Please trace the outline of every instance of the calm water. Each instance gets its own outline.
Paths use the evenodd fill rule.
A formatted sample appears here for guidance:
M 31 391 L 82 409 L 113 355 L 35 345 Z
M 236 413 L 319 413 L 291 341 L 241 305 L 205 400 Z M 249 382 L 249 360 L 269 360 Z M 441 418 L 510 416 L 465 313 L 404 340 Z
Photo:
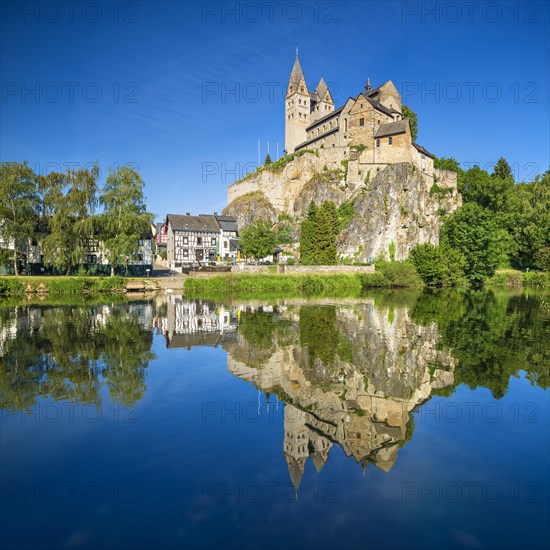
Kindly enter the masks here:
M 379 294 L 359 300 L 275 300 L 214 303 L 173 296 L 132 302 L 58 306 L 38 305 L 0 306 L 1 490 L 0 547 L 11 548 L 216 548 L 549 548 L 549 301 L 536 296 L 495 295 L 489 292 L 420 294 L 398 292 Z

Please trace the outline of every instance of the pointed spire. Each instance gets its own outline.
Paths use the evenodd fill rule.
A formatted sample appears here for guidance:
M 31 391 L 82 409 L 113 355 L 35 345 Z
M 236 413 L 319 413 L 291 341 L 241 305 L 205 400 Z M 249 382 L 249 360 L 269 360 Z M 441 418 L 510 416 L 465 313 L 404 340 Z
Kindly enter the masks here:
M 318 85 L 316 89 L 316 94 L 318 95 L 319 99 L 319 100 L 323 100 L 328 90 L 328 87 L 322 76 L 321 78 Z
M 299 91 L 306 94 L 308 93 L 307 87 L 302 69 L 299 61 L 298 54 L 298 47 L 296 51 L 296 56 L 289 80 L 289 84 L 287 93 L 293 93 Z M 304 90 L 300 90 L 301 86 L 303 86 Z
M 373 89 L 372 88 L 370 81 L 370 76 L 367 80 L 366 87 L 365 85 L 365 89 L 367 92 Z

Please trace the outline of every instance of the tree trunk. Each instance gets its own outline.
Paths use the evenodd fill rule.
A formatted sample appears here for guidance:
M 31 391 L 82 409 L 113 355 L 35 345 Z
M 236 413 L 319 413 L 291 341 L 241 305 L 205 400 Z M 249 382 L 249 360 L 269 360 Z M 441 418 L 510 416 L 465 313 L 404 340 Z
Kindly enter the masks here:
M 16 276 L 19 275 L 18 269 L 17 258 L 17 253 L 15 247 L 14 248 L 14 272 Z
M 115 274 L 115 269 L 114 264 L 111 264 L 111 276 L 114 276 Z

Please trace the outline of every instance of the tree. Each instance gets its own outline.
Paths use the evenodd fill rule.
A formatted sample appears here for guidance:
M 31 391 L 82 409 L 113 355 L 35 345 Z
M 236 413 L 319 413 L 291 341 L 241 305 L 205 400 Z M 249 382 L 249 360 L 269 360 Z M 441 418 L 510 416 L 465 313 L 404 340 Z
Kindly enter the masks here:
M 464 273 L 465 259 L 462 253 L 445 246 L 436 246 L 429 243 L 414 246 L 410 253 L 410 257 L 424 283 L 429 286 L 433 286 L 452 285 L 457 283 Z
M 508 237 L 505 231 L 499 227 L 496 217 L 489 211 L 474 203 L 469 203 L 460 208 L 448 217 L 441 230 L 441 243 L 462 254 L 465 259 L 464 271 L 467 278 L 473 285 L 481 285 L 484 279 L 493 275 L 504 254 Z
M 337 263 L 336 238 L 340 231 L 340 222 L 335 204 L 331 201 L 325 201 L 318 211 L 314 223 L 315 258 L 314 263 L 321 265 L 332 265 Z
M 13 244 L 14 253 L 13 258 L 15 275 L 19 275 L 18 262 L 20 254 L 26 250 L 29 240 L 33 237 L 38 217 L 40 204 L 37 186 L 37 177 L 26 161 L 21 163 L 13 162 L 1 162 L 0 167 L 0 232 L 3 240 Z
M 124 267 L 127 272 L 128 263 L 138 254 L 139 247 L 138 241 L 149 230 L 152 219 L 152 215 L 146 212 L 145 199 L 143 192 L 144 182 L 139 173 L 129 165 L 125 165 L 110 171 L 100 195 L 100 202 L 105 209 L 101 217 L 101 226 L 106 254 L 111 266 L 111 275 L 114 275 L 116 267 Z
M 465 172 L 460 182 L 459 191 L 462 195 L 464 202 L 473 202 L 496 213 L 503 212 L 507 209 L 507 203 L 509 196 L 509 192 L 514 186 L 513 178 L 503 179 L 499 177 L 493 177 L 476 165 Z
M 318 210 L 316 203 L 312 200 L 309 205 L 307 213 L 307 219 L 311 221 L 314 221 Z
M 265 158 L 264 165 L 268 166 L 268 165 L 272 164 L 272 160 L 269 153 L 268 152 Z
M 299 247 L 300 255 L 300 263 L 304 265 L 312 265 L 315 261 L 315 224 L 314 220 L 306 219 L 301 223 L 300 230 L 300 243 Z
M 270 222 L 265 220 L 257 220 L 242 233 L 240 243 L 240 249 L 245 256 L 259 260 L 273 253 L 277 243 L 277 237 Z
M 500 157 L 495 166 L 492 176 L 497 177 L 503 180 L 508 180 L 506 179 L 514 180 L 512 170 L 507 161 L 502 157 Z
M 84 261 L 84 256 L 88 248 L 89 242 L 94 236 L 95 221 L 93 217 L 97 203 L 97 194 L 99 174 L 99 167 L 97 163 L 90 169 L 68 170 L 66 174 L 51 173 L 46 177 L 42 177 L 40 185 L 42 190 L 44 211 L 48 222 L 48 233 L 42 242 L 46 263 L 58 269 L 65 269 L 68 275 L 78 265 Z
M 418 118 L 416 113 L 406 105 L 402 105 L 402 113 L 404 118 L 409 120 L 411 132 L 412 140 L 414 142 L 416 141 L 418 133 Z

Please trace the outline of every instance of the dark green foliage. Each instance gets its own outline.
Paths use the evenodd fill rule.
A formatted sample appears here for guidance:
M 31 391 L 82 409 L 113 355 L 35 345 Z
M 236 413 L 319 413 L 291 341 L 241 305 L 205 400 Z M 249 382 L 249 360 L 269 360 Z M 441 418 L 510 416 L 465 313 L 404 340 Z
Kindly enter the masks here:
M 403 117 L 409 120 L 411 129 L 412 141 L 415 142 L 417 138 L 418 132 L 418 118 L 416 113 L 406 105 L 402 105 L 402 111 Z
M 245 256 L 259 260 L 273 253 L 277 243 L 277 237 L 275 233 L 272 229 L 272 225 L 269 221 L 263 220 L 258 220 L 241 233 L 240 249 Z
M 493 275 L 506 250 L 507 234 L 500 228 L 494 215 L 489 211 L 474 203 L 469 203 L 450 215 L 446 220 L 441 231 L 441 243 L 451 248 L 462 254 L 465 259 L 464 273 L 467 279 L 474 285 L 482 284 L 484 279 Z
M 446 246 L 436 246 L 429 243 L 415 246 L 410 253 L 410 258 L 423 281 L 426 285 L 431 286 L 456 285 L 464 275 L 465 257 L 459 252 Z
M 496 163 L 492 176 L 497 177 L 503 180 L 513 180 L 513 175 L 512 170 L 507 161 L 502 157 Z
M 272 164 L 272 161 L 269 153 L 268 152 L 265 158 L 264 165 L 267 166 Z

